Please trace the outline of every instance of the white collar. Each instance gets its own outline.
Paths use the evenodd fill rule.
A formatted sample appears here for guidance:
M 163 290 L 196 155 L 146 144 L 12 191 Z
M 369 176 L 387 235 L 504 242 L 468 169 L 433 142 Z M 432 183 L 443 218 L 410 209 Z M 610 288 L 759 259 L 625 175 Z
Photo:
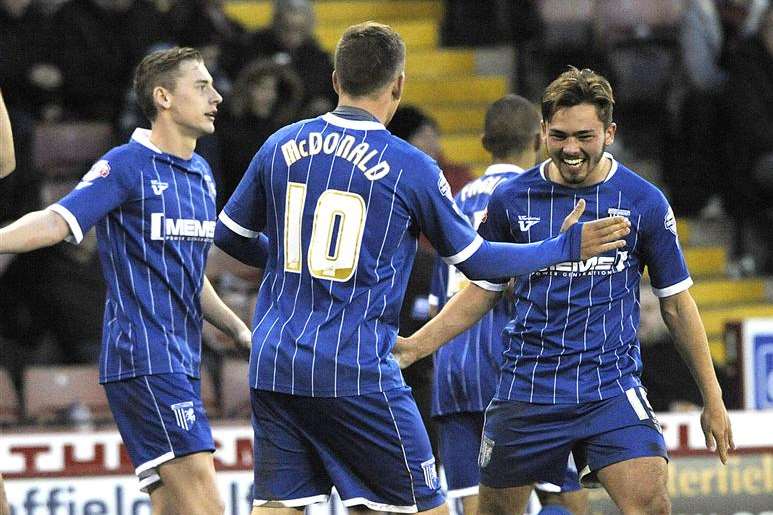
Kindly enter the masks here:
M 486 175 L 501 173 L 511 173 L 522 174 L 525 170 L 518 166 L 513 164 L 501 163 L 489 165 L 483 174 Z
M 336 115 L 330 112 L 323 114 L 322 119 L 331 124 L 340 127 L 348 129 L 371 131 L 376 130 L 386 130 L 383 124 L 377 121 L 363 120 L 350 120 Z
M 135 141 L 140 144 L 153 151 L 160 154 L 165 153 L 162 151 L 150 141 L 151 130 L 140 128 L 136 128 L 131 136 L 131 140 Z
M 611 179 L 616 172 L 618 168 L 618 162 L 614 158 L 610 152 L 604 152 L 603 157 L 610 159 L 612 163 L 609 171 L 606 177 L 601 183 L 607 182 Z M 552 159 L 548 159 L 540 164 L 540 174 L 544 180 L 549 182 L 549 179 L 547 177 L 547 167 L 551 160 Z

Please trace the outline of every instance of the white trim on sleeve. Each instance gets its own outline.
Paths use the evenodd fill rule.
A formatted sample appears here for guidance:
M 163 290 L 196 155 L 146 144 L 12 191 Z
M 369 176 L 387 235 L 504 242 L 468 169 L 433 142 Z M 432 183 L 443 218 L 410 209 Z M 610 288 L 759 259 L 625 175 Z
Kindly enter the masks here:
M 448 264 L 455 265 L 464 261 L 474 254 L 483 243 L 483 239 L 480 235 L 476 235 L 472 242 L 466 247 L 462 250 L 456 254 L 448 257 L 443 257 L 443 260 Z
M 507 283 L 500 284 L 482 280 L 470 281 L 477 286 L 488 291 L 499 292 L 504 291 L 507 287 Z
M 692 278 L 688 276 L 687 278 L 680 282 L 670 286 L 664 288 L 658 289 L 653 286 L 652 290 L 655 295 L 660 298 L 669 297 L 682 292 L 690 288 L 693 284 Z
M 70 235 L 65 238 L 65 241 L 78 245 L 83 239 L 83 233 L 79 223 L 75 216 L 66 208 L 60 204 L 54 204 L 46 208 L 62 216 L 70 228 Z
M 243 227 L 236 222 L 227 215 L 224 210 L 219 215 L 219 220 L 223 222 L 226 227 L 235 233 L 248 238 L 254 238 L 258 237 L 260 233 Z

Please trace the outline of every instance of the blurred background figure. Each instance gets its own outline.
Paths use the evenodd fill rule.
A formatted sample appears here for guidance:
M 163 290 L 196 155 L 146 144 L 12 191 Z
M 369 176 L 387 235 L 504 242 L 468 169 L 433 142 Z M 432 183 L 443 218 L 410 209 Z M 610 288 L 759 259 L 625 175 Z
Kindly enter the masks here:
M 304 89 L 302 80 L 290 66 L 277 64 L 274 60 L 255 60 L 246 66 L 238 75 L 229 101 L 223 110 L 218 122 L 216 134 L 223 149 L 229 149 L 222 155 L 222 174 L 218 193 L 219 207 L 227 200 L 236 188 L 256 151 L 270 135 L 279 128 L 296 119 L 304 97 Z
M 332 59 L 320 46 L 313 33 L 315 24 L 312 3 L 307 0 L 274 0 L 273 5 L 273 16 L 271 25 L 250 35 L 236 48 L 229 49 L 226 57 L 230 60 L 225 66 L 231 77 L 235 77 L 247 64 L 257 58 L 270 59 L 281 65 L 287 65 L 301 77 L 304 87 L 304 93 L 298 117 L 304 118 L 315 116 L 331 110 L 335 106 L 336 96 L 332 88 L 331 75 L 333 70 Z

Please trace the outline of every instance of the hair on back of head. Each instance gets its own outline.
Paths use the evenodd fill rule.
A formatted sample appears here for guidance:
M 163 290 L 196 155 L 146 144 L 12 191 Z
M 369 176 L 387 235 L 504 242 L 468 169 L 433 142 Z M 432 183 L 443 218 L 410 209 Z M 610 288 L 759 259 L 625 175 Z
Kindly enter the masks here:
M 484 126 L 483 147 L 496 158 L 504 158 L 510 155 L 516 155 L 531 147 L 539 133 L 540 123 L 540 116 L 535 106 L 526 98 L 513 94 L 509 94 L 493 103 L 486 112 Z
M 589 69 L 580 69 L 570 66 L 568 70 L 564 72 L 547 86 L 542 97 L 541 105 L 542 117 L 545 122 L 549 122 L 557 111 L 563 108 L 571 107 L 581 104 L 591 104 L 595 106 L 599 118 L 606 128 L 612 121 L 613 108 L 615 101 L 610 83 L 605 77 Z
M 153 52 L 144 57 L 137 67 L 134 74 L 133 87 L 137 102 L 144 115 L 151 121 L 155 120 L 158 113 L 154 102 L 153 91 L 158 85 L 173 91 L 179 72 L 180 64 L 188 60 L 203 61 L 202 57 L 198 50 L 188 47 L 175 47 Z
M 345 93 L 354 97 L 363 97 L 380 91 L 402 72 L 405 58 L 405 45 L 399 35 L 389 26 L 370 21 L 348 27 L 335 48 L 335 71 L 341 88 Z

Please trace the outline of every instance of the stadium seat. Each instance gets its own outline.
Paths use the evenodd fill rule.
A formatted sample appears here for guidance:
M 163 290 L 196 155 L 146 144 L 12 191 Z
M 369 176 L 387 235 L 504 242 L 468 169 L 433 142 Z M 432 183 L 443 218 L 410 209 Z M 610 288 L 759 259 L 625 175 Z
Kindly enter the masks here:
M 32 149 L 33 155 L 33 166 L 49 177 L 64 177 L 81 176 L 87 172 L 90 165 L 113 145 L 113 132 L 110 124 L 102 122 L 63 122 L 37 124 L 34 132 Z
M 247 384 L 248 370 L 248 362 L 238 359 L 226 359 L 223 363 L 221 371 L 222 405 L 222 415 L 227 418 L 249 418 L 251 413 L 249 388 Z
M 0 424 L 13 424 L 18 422 L 20 415 L 19 399 L 14 385 L 10 375 L 7 370 L 0 368 Z
M 60 422 L 68 408 L 79 401 L 91 411 L 92 420 L 96 422 L 110 420 L 111 416 L 103 388 L 99 383 L 99 372 L 95 365 L 63 365 L 61 366 L 35 366 L 27 368 L 24 372 L 24 397 L 26 414 L 28 418 L 42 422 Z

